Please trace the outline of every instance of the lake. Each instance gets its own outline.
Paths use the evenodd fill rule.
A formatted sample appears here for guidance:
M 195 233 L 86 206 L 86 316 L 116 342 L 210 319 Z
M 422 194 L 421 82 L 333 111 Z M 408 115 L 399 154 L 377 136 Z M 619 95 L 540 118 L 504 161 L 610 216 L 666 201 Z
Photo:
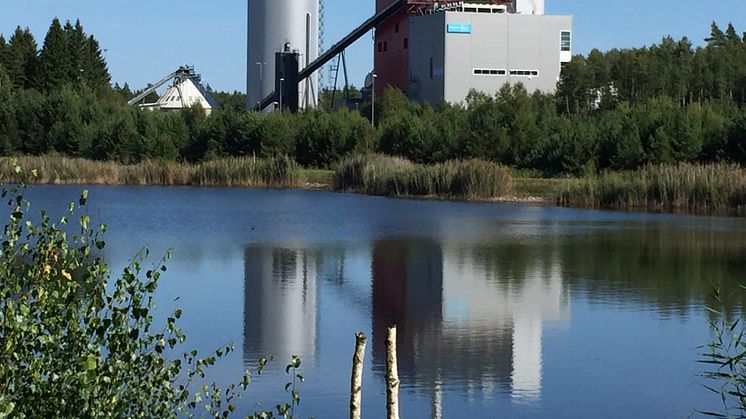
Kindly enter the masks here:
M 284 367 L 291 355 L 300 355 L 305 383 L 300 384 L 300 417 L 341 418 L 348 416 L 350 370 L 356 330 L 368 335 L 363 384 L 363 417 L 385 417 L 385 334 L 388 325 L 397 324 L 402 418 L 527 417 L 627 417 L 682 418 L 701 410 L 720 410 L 720 400 L 704 388 L 703 365 L 697 362 L 710 336 L 706 306 L 715 284 L 734 291 L 746 275 L 746 219 L 592 211 L 520 204 L 471 203 L 406 200 L 312 191 L 92 186 L 87 210 L 94 222 L 108 224 L 106 258 L 116 273 L 144 246 L 150 249 L 153 264 L 171 247 L 174 253 L 157 294 L 160 316 L 178 308 L 185 310 L 181 324 L 188 337 L 184 350 L 197 347 L 202 354 L 232 341 L 238 349 L 212 368 L 210 377 L 221 383 L 237 381 L 245 368 L 252 368 L 263 355 L 275 358 L 253 383 L 238 410 L 245 412 L 286 400 Z M 37 186 L 28 194 L 35 209 L 63 210 L 83 189 L 79 186 Z M 733 310 L 740 310 L 746 298 L 736 291 L 732 297 Z

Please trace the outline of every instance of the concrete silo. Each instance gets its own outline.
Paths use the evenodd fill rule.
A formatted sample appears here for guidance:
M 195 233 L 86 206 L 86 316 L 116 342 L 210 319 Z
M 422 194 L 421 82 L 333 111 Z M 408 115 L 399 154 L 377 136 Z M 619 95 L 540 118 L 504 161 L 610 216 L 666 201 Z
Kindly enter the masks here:
M 275 53 L 297 51 L 299 55 L 299 67 L 302 68 L 319 56 L 319 0 L 248 0 L 247 106 L 253 106 L 275 90 Z M 316 106 L 318 98 L 318 76 L 317 74 L 301 82 L 298 88 L 298 102 L 301 108 Z
M 545 4 L 544 0 L 517 0 L 516 5 L 516 13 L 518 14 L 545 15 Z

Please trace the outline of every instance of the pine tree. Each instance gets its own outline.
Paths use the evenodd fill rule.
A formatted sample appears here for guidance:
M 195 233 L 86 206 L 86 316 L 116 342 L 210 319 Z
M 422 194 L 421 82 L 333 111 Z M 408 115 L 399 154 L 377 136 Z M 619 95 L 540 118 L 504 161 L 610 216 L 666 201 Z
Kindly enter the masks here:
M 98 42 L 93 36 L 88 36 L 86 43 L 86 52 L 83 57 L 82 66 L 84 76 L 87 83 L 90 87 L 98 89 L 105 88 L 110 86 L 111 77 L 105 60 Z
M 1 33 L 0 36 L 0 65 L 3 65 L 7 52 L 6 52 L 8 47 L 7 42 L 5 38 Z
M 725 35 L 715 22 L 712 22 L 711 27 L 711 36 L 705 39 L 709 46 L 720 47 L 724 46 L 726 43 L 726 37 Z
M 59 20 L 55 17 L 45 38 L 44 45 L 41 51 L 38 76 L 38 82 L 41 88 L 47 91 L 59 88 L 67 82 L 70 82 L 69 77 L 73 72 L 73 64 L 70 60 L 68 52 L 67 34 L 63 29 Z
M 78 83 L 84 81 L 85 77 L 84 70 L 84 64 L 88 48 L 86 36 L 81 25 L 79 19 L 74 26 L 68 21 L 64 28 L 67 39 L 67 48 L 69 57 L 71 73 L 68 76 L 68 80 Z
M 726 30 L 725 37 L 729 44 L 734 45 L 740 45 L 742 40 L 741 39 L 741 38 L 737 33 L 732 23 L 729 23 L 727 28 Z
M 6 47 L 5 59 L 2 64 L 3 64 L 14 86 L 27 89 L 35 86 L 34 81 L 38 63 L 38 51 L 36 41 L 28 28 L 22 29 L 18 26 Z

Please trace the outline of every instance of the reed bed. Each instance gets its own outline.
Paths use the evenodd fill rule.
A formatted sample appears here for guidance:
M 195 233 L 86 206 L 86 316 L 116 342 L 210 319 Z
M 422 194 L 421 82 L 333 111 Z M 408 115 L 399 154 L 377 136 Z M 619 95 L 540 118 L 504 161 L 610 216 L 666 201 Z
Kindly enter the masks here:
M 277 187 L 284 188 L 303 186 L 301 168 L 293 159 L 283 156 L 265 159 L 245 158 L 226 158 L 194 164 L 150 160 L 135 164 L 127 165 L 109 161 L 97 161 L 57 156 L 27 156 L 14 158 L 0 157 L 0 172 L 3 176 L 2 182 L 15 183 L 23 180 L 41 184 L 107 184 L 180 186 L 186 185 L 249 187 Z M 12 168 L 16 165 L 22 167 L 24 172 L 35 171 L 36 175 L 33 179 L 20 178 Z
M 498 164 L 480 160 L 455 160 L 433 165 L 422 165 L 413 163 L 405 159 L 378 154 L 370 154 L 351 157 L 341 161 L 334 175 L 334 189 L 342 191 L 350 191 L 367 194 L 378 195 L 411 196 L 431 196 L 445 198 L 488 199 L 510 194 L 512 182 L 508 169 Z
M 723 164 L 714 164 L 702 165 L 681 163 L 677 165 L 649 165 L 635 171 L 613 172 L 605 172 L 595 178 L 582 179 L 568 184 L 559 194 L 558 204 L 565 206 L 618 209 L 641 209 L 657 211 L 685 211 L 699 213 L 726 213 L 742 215 L 746 213 L 746 169 L 739 166 Z

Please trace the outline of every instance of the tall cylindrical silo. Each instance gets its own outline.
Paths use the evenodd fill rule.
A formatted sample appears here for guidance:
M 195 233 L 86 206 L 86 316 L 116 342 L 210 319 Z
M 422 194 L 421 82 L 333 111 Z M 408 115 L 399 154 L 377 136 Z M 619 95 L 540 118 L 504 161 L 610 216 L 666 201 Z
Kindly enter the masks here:
M 523 14 L 544 15 L 545 11 L 545 0 L 516 0 L 516 13 Z
M 299 52 L 300 68 L 304 67 L 319 56 L 319 0 L 248 0 L 248 31 L 247 78 L 247 105 L 252 106 L 274 90 L 275 82 L 275 53 L 283 51 L 287 44 L 291 51 Z M 315 74 L 298 85 L 300 107 L 315 107 L 318 99 L 318 74 Z

